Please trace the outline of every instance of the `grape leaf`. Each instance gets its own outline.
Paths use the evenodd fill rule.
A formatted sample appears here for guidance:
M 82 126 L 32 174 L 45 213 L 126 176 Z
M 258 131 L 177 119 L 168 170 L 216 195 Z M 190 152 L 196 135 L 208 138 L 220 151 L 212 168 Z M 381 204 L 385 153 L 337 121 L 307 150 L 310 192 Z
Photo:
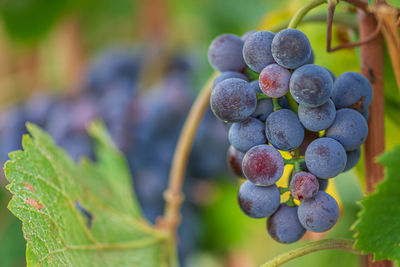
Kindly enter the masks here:
M 50 136 L 33 124 L 27 124 L 28 131 L 32 136 L 24 135 L 23 140 L 23 151 L 10 152 L 10 159 L 5 166 L 6 177 L 10 183 L 7 188 L 13 195 L 8 207 L 15 216 L 22 220 L 24 236 L 27 241 L 26 257 L 28 266 L 166 266 L 174 258 L 169 247 L 171 243 L 165 234 L 156 230 L 143 218 L 138 204 L 133 194 L 128 166 L 123 156 L 112 144 L 101 123 L 94 123 L 90 128 L 89 132 L 95 140 L 98 162 L 94 163 L 85 158 L 79 166 L 67 156 L 66 152 L 56 146 Z
M 400 146 L 398 145 L 392 150 L 379 157 L 378 161 L 385 166 L 385 179 L 377 185 L 375 192 L 365 197 L 361 201 L 362 208 L 358 216 L 359 217 L 354 226 L 356 231 L 355 238 L 356 238 L 355 247 L 365 253 L 374 255 L 374 260 L 379 260 L 386 259 L 400 261 L 400 194 L 398 193 L 400 189 Z

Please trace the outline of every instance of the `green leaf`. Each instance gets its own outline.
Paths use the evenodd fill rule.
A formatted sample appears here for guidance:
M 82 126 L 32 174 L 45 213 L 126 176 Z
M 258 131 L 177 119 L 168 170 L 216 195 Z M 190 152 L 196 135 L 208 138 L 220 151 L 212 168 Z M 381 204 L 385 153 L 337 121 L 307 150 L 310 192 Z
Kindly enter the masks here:
M 355 237 L 356 239 L 355 248 L 362 250 L 363 253 L 374 254 L 374 260 L 379 260 L 386 259 L 400 261 L 400 178 L 400 146 L 398 145 L 392 150 L 379 157 L 379 162 L 385 166 L 386 172 L 386 177 L 381 183 L 377 185 L 375 192 L 363 198 L 361 202 L 362 209 L 358 215 L 358 219 L 354 226 L 356 232 Z
M 96 123 L 91 126 L 89 131 L 95 140 L 98 162 L 94 163 L 86 159 L 79 165 L 72 161 L 63 150 L 56 146 L 50 136 L 33 124 L 27 124 L 28 131 L 32 136 L 23 136 L 23 151 L 10 152 L 10 159 L 5 166 L 5 174 L 10 183 L 6 188 L 14 195 L 8 207 L 15 216 L 22 220 L 24 235 L 27 242 L 27 249 L 26 253 L 28 266 L 164 266 L 172 259 L 169 239 L 164 233 L 157 231 L 143 218 L 138 204 L 133 195 L 128 166 L 123 156 L 114 146 L 101 123 Z

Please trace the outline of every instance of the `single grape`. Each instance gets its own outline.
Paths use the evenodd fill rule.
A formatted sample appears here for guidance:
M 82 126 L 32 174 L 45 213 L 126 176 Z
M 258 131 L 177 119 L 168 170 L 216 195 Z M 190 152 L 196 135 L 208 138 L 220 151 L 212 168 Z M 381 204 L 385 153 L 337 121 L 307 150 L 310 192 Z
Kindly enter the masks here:
M 334 139 L 338 141 L 342 144 L 346 151 L 354 150 L 361 146 L 365 141 L 368 135 L 368 126 L 366 121 L 364 117 L 358 112 L 351 109 L 345 108 L 337 111 L 335 119 L 333 123 L 326 131 L 326 136 Z
M 242 73 L 238 72 L 231 71 L 227 71 L 222 73 L 215 78 L 213 82 L 212 89 L 214 89 L 217 84 L 222 81 L 231 78 L 238 78 L 243 80 L 248 81 L 248 80 L 247 76 Z
M 253 80 L 255 81 L 250 82 L 250 85 L 253 90 L 257 93 L 263 93 L 260 88 L 259 85 L 259 81 L 257 80 Z
M 266 121 L 266 134 L 267 138 L 272 145 L 277 148 L 281 150 L 288 151 L 292 149 L 297 148 L 302 142 L 304 138 L 304 130 L 298 119 L 297 115 L 293 111 L 286 109 L 282 109 L 274 112 L 269 115 Z
M 257 98 L 256 93 L 252 89 L 249 84 L 249 83 L 241 79 L 235 78 L 231 78 L 222 81 L 218 83 L 216 87 L 212 91 L 210 99 L 210 105 L 213 112 L 217 117 L 224 121 L 231 122 L 237 122 L 245 120 L 253 114 L 256 109 L 257 102 Z
M 361 74 L 354 72 L 346 72 L 337 77 L 333 86 L 332 97 L 335 104 L 336 108 L 340 109 L 345 108 L 349 108 L 356 109 L 361 112 L 367 110 L 372 100 L 373 94 L 373 90 L 371 85 L 368 79 Z
M 320 131 L 325 130 L 333 123 L 336 115 L 336 109 L 333 101 L 329 99 L 326 103 L 320 106 L 312 108 L 313 107 L 308 107 L 303 105 L 299 105 L 298 112 L 298 116 L 300 121 L 304 127 L 308 130 L 316 132 Z
M 275 34 L 271 32 L 267 31 L 259 31 L 250 35 L 245 42 L 243 48 L 243 57 L 248 67 L 254 71 L 259 73 L 265 67 L 270 64 L 275 63 L 271 53 L 271 47 L 272 39 L 274 38 Z
M 346 153 L 342 145 L 337 141 L 331 138 L 319 138 L 312 142 L 308 147 L 305 153 L 305 160 L 307 168 L 310 172 L 319 178 L 331 178 L 336 176 L 344 170 L 346 164 L 347 158 Z
M 233 123 L 229 130 L 228 136 L 230 144 L 236 149 L 242 152 L 244 152 L 257 145 L 264 144 L 268 141 L 265 136 L 265 124 L 261 121 L 257 119 L 250 117 L 250 118 L 242 122 L 237 123 Z
M 264 122 L 267 118 L 273 111 L 273 103 L 271 99 L 260 99 L 262 100 L 258 100 L 256 109 L 254 113 L 251 116 L 260 120 Z
M 336 223 L 338 219 L 339 215 L 339 208 L 337 202 L 332 196 L 320 190 L 314 198 L 303 200 L 298 208 L 298 217 L 300 222 L 304 228 L 312 232 L 324 232 L 332 228 Z
M 274 98 L 278 98 L 284 96 L 289 90 L 289 83 L 291 74 L 288 70 L 282 67 L 277 64 L 270 64 L 263 69 L 260 74 L 259 79 L 259 85 L 261 90 L 268 96 Z
M 252 30 L 250 31 L 249 31 L 242 35 L 241 39 L 245 42 L 251 35 L 257 32 L 258 31 Z
M 238 194 L 238 202 L 241 209 L 247 216 L 254 218 L 264 218 L 269 216 L 273 214 L 278 208 L 280 204 L 280 194 L 279 190 L 275 184 L 268 186 L 263 186 L 263 187 L 255 185 L 247 180 L 240 186 Z
M 289 104 L 286 98 L 286 96 L 285 96 L 278 98 L 278 104 L 282 107 L 280 108 L 287 109 L 291 109 Z
M 213 68 L 221 72 L 226 71 L 242 71 L 246 66 L 243 58 L 242 51 L 244 43 L 239 37 L 233 34 L 222 34 L 214 39 L 211 44 L 208 51 L 208 59 Z
M 237 176 L 239 177 L 243 177 L 242 164 L 244 153 L 241 152 L 237 150 L 232 146 L 230 146 L 227 153 L 227 161 L 231 171 Z
M 290 191 L 292 195 L 295 199 L 300 200 L 309 199 L 315 196 L 319 190 L 319 185 L 318 181 L 316 177 L 310 173 L 306 172 L 297 172 L 293 177 L 291 180 L 290 185 Z
M 298 208 L 297 206 L 290 207 L 285 204 L 281 204 L 276 212 L 267 219 L 267 229 L 269 234 L 272 238 L 278 242 L 286 244 L 292 243 L 297 241 L 303 237 L 306 231 L 306 230 L 301 224 L 298 218 L 297 212 Z
M 345 167 L 343 171 L 344 172 L 349 170 L 356 166 L 360 158 L 361 154 L 361 149 L 360 147 L 354 150 L 346 152 L 347 156 L 347 162 Z
M 311 55 L 311 46 L 309 41 L 306 35 L 300 31 L 295 29 L 285 29 L 276 34 L 272 41 L 271 48 L 272 55 L 275 61 L 280 65 L 284 67 L 289 69 L 293 69 L 297 68 L 306 63 L 309 59 Z
M 317 178 L 319 186 L 319 191 L 325 191 L 327 188 L 329 183 L 329 179 L 321 179 Z
M 257 145 L 259 146 L 252 147 L 245 155 L 243 159 L 242 166 L 243 172 L 246 178 L 256 185 L 264 186 L 268 186 L 273 184 L 280 179 L 283 173 L 284 167 L 284 161 L 282 156 L 277 149 L 271 146 L 267 145 Z
M 300 104 L 309 107 L 316 107 L 326 103 L 329 99 L 332 91 L 333 83 L 332 79 L 330 75 L 325 68 L 317 65 L 309 64 L 301 67 L 295 70 L 292 74 L 290 81 L 290 92 L 294 99 Z

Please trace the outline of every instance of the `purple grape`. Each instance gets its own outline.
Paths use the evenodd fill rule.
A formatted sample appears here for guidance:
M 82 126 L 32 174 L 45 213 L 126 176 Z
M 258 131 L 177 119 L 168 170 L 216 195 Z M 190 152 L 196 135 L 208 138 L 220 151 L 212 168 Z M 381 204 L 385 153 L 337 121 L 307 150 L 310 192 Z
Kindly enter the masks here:
M 335 140 L 331 138 L 319 138 L 312 142 L 308 147 L 305 153 L 305 160 L 307 168 L 310 172 L 319 178 L 331 178 L 336 176 L 344 170 L 347 160 L 346 152 L 341 144 Z
M 298 207 L 296 206 L 290 207 L 285 204 L 281 204 L 276 212 L 267 219 L 267 229 L 269 234 L 272 238 L 278 242 L 286 244 L 292 243 L 297 241 L 303 237 L 306 231 L 306 230 L 301 224 L 299 220 L 297 215 Z
M 257 102 L 257 98 L 256 93 L 252 89 L 249 84 L 249 83 L 241 79 L 235 78 L 231 78 L 222 81 L 218 83 L 216 87 L 212 91 L 210 101 L 210 105 L 213 112 L 218 118 L 224 121 L 231 122 L 239 122 L 245 120 L 253 114 L 256 109 Z
M 275 63 L 271 53 L 271 44 L 275 34 L 271 32 L 267 31 L 258 31 L 249 36 L 245 42 L 243 48 L 243 57 L 248 67 L 254 71 L 259 73 L 265 67 L 270 64 Z
M 224 34 L 215 38 L 212 42 L 209 48 L 208 53 L 208 59 L 213 68 L 217 70 L 222 72 L 227 71 L 236 71 L 241 72 L 246 66 L 243 58 L 242 51 L 244 42 L 237 36 L 233 34 Z
M 234 148 L 242 152 L 245 152 L 251 148 L 257 145 L 264 144 L 267 142 L 265 135 L 265 124 L 261 121 L 254 118 L 250 118 L 242 122 L 237 123 L 233 123 L 229 130 L 229 134 L 228 135 L 229 141 Z
M 337 111 L 335 120 L 331 126 L 326 130 L 326 136 L 334 139 L 338 141 L 342 144 L 346 151 L 354 150 L 361 146 L 365 141 L 368 135 L 368 127 L 367 122 L 363 116 L 358 112 L 351 109 L 345 108 Z
M 242 169 L 245 176 L 248 180 L 257 185 L 264 186 L 268 186 L 273 184 L 280 179 L 283 173 L 284 166 L 284 162 L 283 158 L 277 149 L 271 146 L 267 145 L 259 145 L 251 148 L 245 155 L 242 164 Z
M 267 138 L 272 145 L 277 148 L 281 150 L 288 151 L 297 148 L 302 142 L 304 138 L 304 130 L 298 119 L 297 115 L 293 111 L 286 109 L 282 109 L 274 112 L 269 115 L 266 121 L 266 134 Z
M 245 42 L 251 35 L 257 32 L 258 31 L 252 30 L 250 31 L 249 31 L 242 35 L 241 39 Z
M 329 99 L 326 103 L 320 106 L 312 108 L 311 107 L 307 107 L 303 105 L 299 105 L 298 112 L 299 119 L 303 126 L 308 130 L 316 132 L 320 131 L 325 130 L 332 124 L 335 118 L 336 114 L 336 109 L 333 101 Z
M 249 181 L 245 181 L 239 188 L 238 197 L 238 202 L 241 209 L 247 216 L 254 218 L 264 218 L 269 216 L 273 214 L 278 208 L 280 204 L 280 194 L 279 190 L 276 185 L 267 186 L 263 186 L 263 187 L 255 185 Z
M 242 169 L 242 163 L 244 155 L 245 154 L 237 150 L 232 146 L 230 146 L 227 153 L 227 161 L 231 171 L 237 176 L 239 177 L 243 177 L 244 175 Z
M 284 96 L 289 90 L 289 83 L 291 74 L 288 70 L 282 67 L 277 64 L 270 64 L 263 69 L 260 74 L 259 79 L 259 84 L 262 91 L 268 96 L 274 98 L 278 98 Z
M 300 200 L 309 199 L 315 196 L 319 190 L 319 185 L 318 181 L 316 177 L 310 173 L 306 172 L 297 172 L 293 177 L 291 180 L 290 185 L 290 190 L 292 195 L 295 199 Z
M 325 68 L 317 65 L 309 64 L 301 67 L 295 70 L 292 74 L 290 81 L 290 92 L 294 99 L 300 104 L 309 107 L 317 107 L 325 103 L 329 100 L 332 91 L 333 83 L 330 75 Z
M 373 90 L 371 85 L 368 79 L 361 74 L 354 72 L 346 72 L 337 77 L 333 86 L 332 97 L 335 104 L 336 108 L 340 109 L 345 108 L 349 108 L 356 109 L 361 112 L 367 110 L 372 100 L 373 94 Z
M 251 116 L 265 122 L 267 118 L 273 111 L 273 103 L 271 99 L 260 99 L 262 100 L 258 100 L 256 109 L 254 113 Z
M 250 85 L 253 90 L 257 93 L 263 93 L 260 88 L 259 85 L 259 81 L 257 80 L 253 80 L 255 81 L 250 82 Z
M 360 147 L 354 150 L 346 152 L 347 156 L 347 162 L 345 167 L 343 171 L 344 172 L 349 170 L 356 166 L 360 158 L 361 154 L 361 149 Z
M 232 78 L 238 78 L 243 80 L 248 81 L 248 79 L 243 73 L 231 71 L 227 71 L 222 73 L 214 79 L 213 83 L 212 88 L 216 88 L 214 87 L 220 82 L 227 79 Z
M 295 69 L 303 65 L 308 61 L 310 57 L 312 52 L 310 43 L 306 35 L 300 31 L 296 29 L 285 29 L 276 34 L 272 41 L 271 48 L 272 55 L 275 61 L 280 65 L 286 68 L 291 69 Z
M 324 232 L 332 228 L 336 223 L 338 219 L 339 215 L 339 208 L 337 203 L 335 199 L 331 196 L 323 191 L 319 191 L 317 195 L 313 198 L 302 201 L 298 209 L 298 217 L 300 222 L 304 228 L 312 232 Z

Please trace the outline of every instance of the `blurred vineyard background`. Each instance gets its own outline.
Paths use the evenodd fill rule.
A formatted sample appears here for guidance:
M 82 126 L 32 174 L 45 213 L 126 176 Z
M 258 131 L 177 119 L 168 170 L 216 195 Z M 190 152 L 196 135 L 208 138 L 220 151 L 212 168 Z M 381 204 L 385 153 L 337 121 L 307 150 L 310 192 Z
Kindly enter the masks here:
M 127 157 L 131 167 L 136 191 L 148 219 L 154 222 L 163 210 L 162 193 L 166 185 L 173 152 L 182 124 L 195 96 L 212 72 L 207 62 L 207 47 L 216 35 L 228 32 L 240 35 L 255 28 L 268 30 L 285 22 L 305 1 L 247 1 L 119 0 L 61 0 L 57 1 L 35 0 L 5 0 L 0 3 L 0 146 L 0 158 L 3 164 L 9 151 L 19 149 L 25 121 L 33 121 L 45 129 L 77 160 L 82 155 L 92 157 L 92 146 L 85 132 L 86 125 L 95 118 L 103 119 L 117 144 Z M 275 242 L 266 234 L 265 220 L 249 219 L 241 213 L 236 202 L 236 194 L 239 182 L 227 169 L 225 156 L 227 147 L 226 126 L 214 118 L 208 111 L 199 129 L 191 156 L 185 187 L 186 202 L 183 208 L 183 221 L 180 231 L 180 258 L 185 266 L 245 266 L 257 266 L 276 255 L 298 245 L 282 245 Z M 346 71 L 359 71 L 358 50 L 344 50 L 330 54 L 325 52 L 326 33 L 323 13 L 327 11 L 323 5 L 311 13 L 320 22 L 306 23 L 300 27 L 310 38 L 317 64 L 328 67 L 337 75 Z M 2 176 L 0 194 L 0 266 L 25 266 L 25 245 L 20 222 L 5 208 L 11 195 L 3 189 L 7 181 Z M 327 236 L 350 237 L 354 234 L 350 229 L 359 208 L 355 202 L 363 196 L 362 160 L 356 170 L 340 175 L 330 189 L 340 201 L 342 214 L 339 223 Z M 400 99 L 391 68 L 385 68 L 386 144 L 387 150 L 400 141 Z M 285 266 L 358 266 L 359 257 L 338 251 L 317 252 L 293 261 Z M 336 14 L 355 23 L 353 29 L 338 25 L 334 27 L 334 44 L 358 40 L 355 10 L 341 3 Z M 318 239 L 320 235 L 307 235 L 303 240 Z M 388 60 L 384 66 L 391 66 Z

